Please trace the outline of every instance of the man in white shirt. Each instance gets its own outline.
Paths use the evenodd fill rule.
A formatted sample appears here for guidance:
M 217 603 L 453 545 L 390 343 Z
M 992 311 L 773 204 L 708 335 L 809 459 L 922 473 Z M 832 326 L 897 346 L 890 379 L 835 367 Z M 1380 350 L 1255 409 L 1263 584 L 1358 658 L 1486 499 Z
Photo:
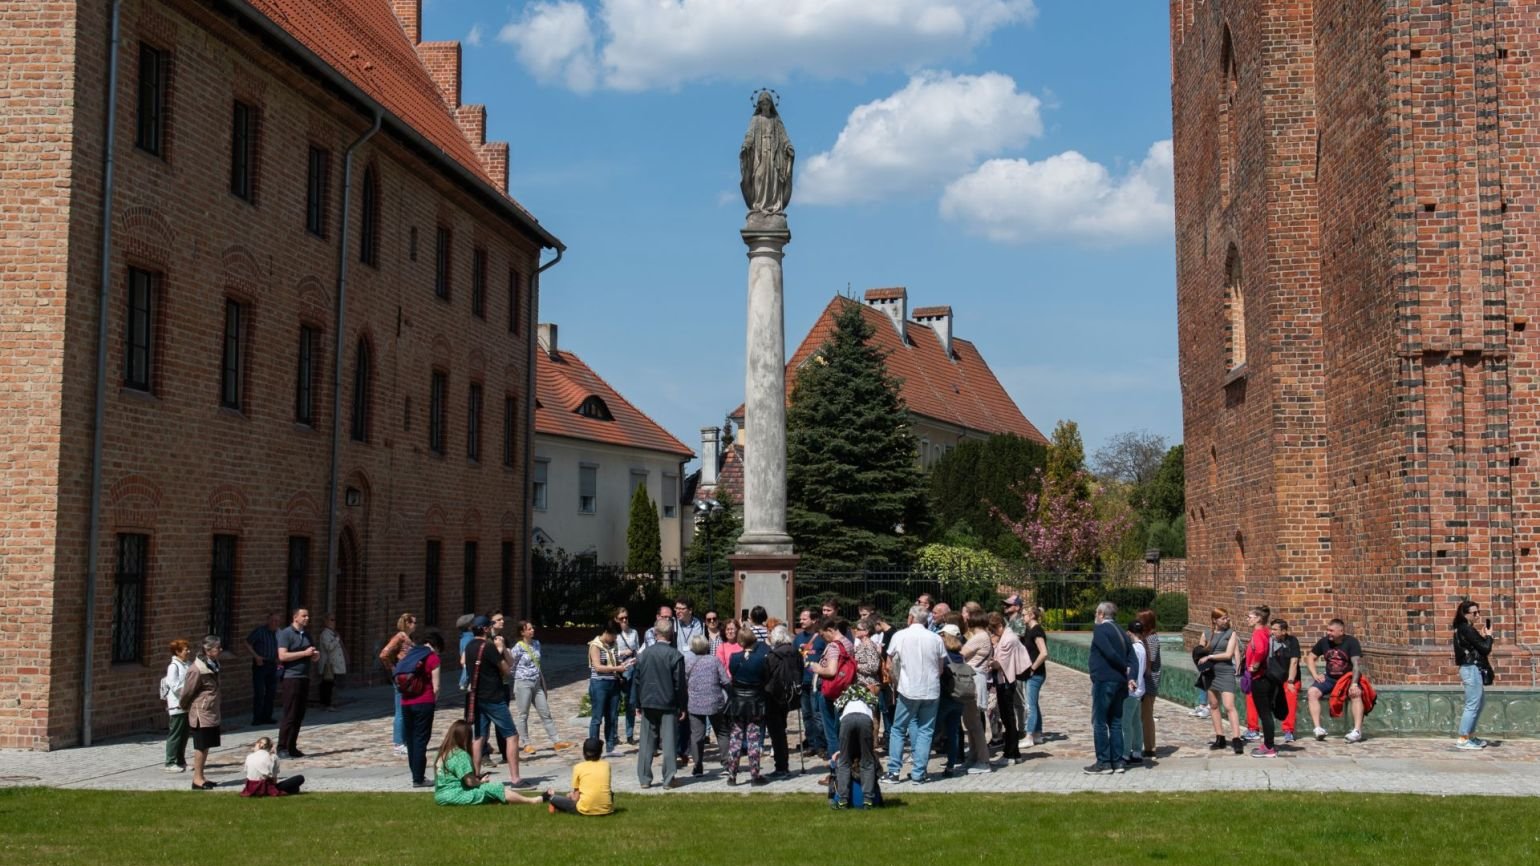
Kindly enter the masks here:
M 900 783 L 904 742 L 907 737 L 912 755 L 911 779 L 917 783 L 929 781 L 926 771 L 939 706 L 941 674 L 946 662 L 946 653 L 940 637 L 928 630 L 925 624 L 927 610 L 918 604 L 910 608 L 907 628 L 892 634 L 888 653 L 896 676 L 897 706 L 890 734 L 888 768 L 883 781 Z

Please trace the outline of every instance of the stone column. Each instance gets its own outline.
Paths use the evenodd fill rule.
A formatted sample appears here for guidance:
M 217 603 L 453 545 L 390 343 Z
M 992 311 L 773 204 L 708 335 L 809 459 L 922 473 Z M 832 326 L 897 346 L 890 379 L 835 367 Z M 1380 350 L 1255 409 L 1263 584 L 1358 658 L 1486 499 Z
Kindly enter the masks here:
M 755 227 L 753 218 L 741 234 L 749 250 L 748 299 L 745 391 L 743 532 L 738 541 L 737 554 L 753 556 L 783 556 L 792 554 L 791 540 L 786 530 L 786 465 L 785 352 L 782 263 L 784 247 L 792 238 L 781 217 L 778 226 Z

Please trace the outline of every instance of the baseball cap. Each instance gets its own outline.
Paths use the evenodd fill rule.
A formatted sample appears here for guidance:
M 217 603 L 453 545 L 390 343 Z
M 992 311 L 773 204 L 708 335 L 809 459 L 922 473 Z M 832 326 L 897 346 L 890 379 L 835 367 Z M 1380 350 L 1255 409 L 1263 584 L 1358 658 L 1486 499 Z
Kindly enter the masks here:
M 950 623 L 941 626 L 940 632 L 944 634 L 948 634 L 954 637 L 961 638 L 961 633 L 960 629 L 957 625 Z
M 485 615 L 475 616 L 471 624 L 471 628 L 484 628 L 490 625 L 490 621 Z
M 1015 606 L 1020 607 L 1023 603 L 1022 597 L 1018 594 L 1013 593 L 1004 600 L 1005 606 Z
M 456 628 L 462 630 L 466 629 L 471 627 L 473 621 L 476 617 L 476 615 L 468 613 L 459 617 L 456 622 Z

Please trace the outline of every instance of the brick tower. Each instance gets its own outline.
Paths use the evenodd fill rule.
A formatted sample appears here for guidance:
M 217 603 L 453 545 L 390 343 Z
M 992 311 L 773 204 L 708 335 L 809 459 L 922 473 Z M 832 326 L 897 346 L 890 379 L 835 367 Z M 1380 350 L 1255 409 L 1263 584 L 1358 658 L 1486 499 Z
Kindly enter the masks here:
M 1472 596 L 1491 612 L 1499 640 L 1498 671 L 1505 685 L 1540 684 L 1540 447 L 1537 336 L 1525 328 L 1540 309 L 1535 257 L 1540 225 L 1539 1 L 1375 0 L 1343 4 L 1295 0 L 1171 0 L 1180 360 L 1185 424 L 1191 630 L 1207 624 L 1209 607 L 1266 604 L 1312 641 L 1331 616 L 1341 616 L 1363 643 L 1374 675 L 1385 682 L 1450 682 L 1448 622 L 1459 597 Z

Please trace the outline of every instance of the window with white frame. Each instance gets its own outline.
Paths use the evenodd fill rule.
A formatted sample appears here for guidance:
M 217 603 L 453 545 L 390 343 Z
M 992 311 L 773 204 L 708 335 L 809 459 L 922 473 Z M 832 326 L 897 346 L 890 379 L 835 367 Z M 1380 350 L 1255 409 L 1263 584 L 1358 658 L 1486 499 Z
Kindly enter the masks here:
M 679 480 L 677 475 L 663 474 L 662 479 L 662 488 L 660 497 L 662 506 L 662 517 L 667 518 L 676 518 L 678 514 L 679 488 Z
M 544 511 L 547 507 L 547 485 L 549 461 L 544 459 L 537 459 L 533 465 L 532 494 L 532 505 L 537 510 Z
M 597 465 L 584 464 L 579 466 L 579 512 L 583 514 L 596 514 L 597 500 Z

